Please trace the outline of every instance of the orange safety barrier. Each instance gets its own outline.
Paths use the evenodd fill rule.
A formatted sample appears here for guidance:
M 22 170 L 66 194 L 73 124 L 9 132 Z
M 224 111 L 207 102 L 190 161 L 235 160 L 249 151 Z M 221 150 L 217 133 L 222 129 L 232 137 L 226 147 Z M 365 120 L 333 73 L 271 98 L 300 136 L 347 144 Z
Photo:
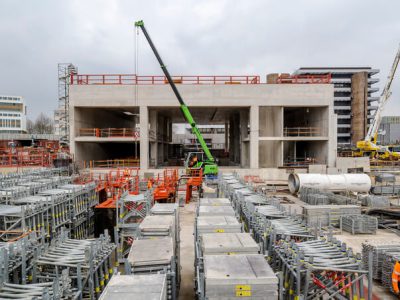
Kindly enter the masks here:
M 70 81 L 71 84 L 84 85 L 160 85 L 169 84 L 165 76 L 139 76 L 132 74 L 90 74 L 86 75 L 71 74 Z M 176 84 L 210 84 L 214 85 L 219 84 L 260 84 L 260 76 L 256 75 L 232 76 L 206 76 L 200 75 L 198 76 L 173 76 L 172 79 Z
M 133 195 L 139 194 L 139 168 L 126 168 L 124 169 L 119 169 L 110 171 L 106 174 L 99 175 L 95 180 L 97 186 L 96 191 L 105 191 L 107 195 L 106 200 L 97 205 L 96 208 L 116 208 L 116 202 L 126 191 Z

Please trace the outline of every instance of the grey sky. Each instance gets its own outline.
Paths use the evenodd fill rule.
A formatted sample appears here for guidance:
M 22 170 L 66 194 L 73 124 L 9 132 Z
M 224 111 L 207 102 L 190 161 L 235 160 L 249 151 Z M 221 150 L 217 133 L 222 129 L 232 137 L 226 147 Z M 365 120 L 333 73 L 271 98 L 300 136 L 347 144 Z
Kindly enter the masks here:
M 260 75 L 263 79 L 268 72 L 292 72 L 300 66 L 369 66 L 380 69 L 380 88 L 384 83 L 400 40 L 400 0 L 379 1 L 367 0 L 298 0 L 294 1 L 228 0 L 191 1 L 77 0 L 62 1 L 50 0 L 0 0 L 0 94 L 20 95 L 26 98 L 30 119 L 35 117 L 42 111 L 50 115 L 57 105 L 57 62 L 73 62 L 81 74 L 114 73 L 134 73 L 134 20 L 143 19 L 171 73 L 177 75 L 247 75 Z M 139 75 L 157 75 L 161 73 L 154 57 L 141 34 L 139 50 Z M 400 73 L 395 78 L 392 97 L 385 110 L 385 114 L 400 114 Z

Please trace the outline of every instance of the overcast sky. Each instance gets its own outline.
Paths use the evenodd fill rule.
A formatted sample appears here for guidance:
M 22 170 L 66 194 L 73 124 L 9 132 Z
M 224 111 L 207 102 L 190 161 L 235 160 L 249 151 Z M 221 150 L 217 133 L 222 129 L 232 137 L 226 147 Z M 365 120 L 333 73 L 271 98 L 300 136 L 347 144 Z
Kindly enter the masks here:
M 52 115 L 57 106 L 57 63 L 70 62 L 76 65 L 80 74 L 115 73 L 134 73 L 134 21 L 142 18 L 172 75 L 226 75 L 260 75 L 263 79 L 267 73 L 282 72 L 292 72 L 302 66 L 370 66 L 381 70 L 379 88 L 384 84 L 400 41 L 400 0 L 377 1 L 373 0 L 297 0 L 288 1 L 246 0 L 241 1 L 207 0 L 180 1 L 88 0 L 0 0 L 0 94 L 22 96 L 27 100 L 29 117 L 34 118 L 41 112 Z M 139 38 L 139 75 L 157 75 L 162 73 L 142 34 Z M 386 115 L 400 114 L 400 74 L 396 75 L 392 97 L 385 110 Z

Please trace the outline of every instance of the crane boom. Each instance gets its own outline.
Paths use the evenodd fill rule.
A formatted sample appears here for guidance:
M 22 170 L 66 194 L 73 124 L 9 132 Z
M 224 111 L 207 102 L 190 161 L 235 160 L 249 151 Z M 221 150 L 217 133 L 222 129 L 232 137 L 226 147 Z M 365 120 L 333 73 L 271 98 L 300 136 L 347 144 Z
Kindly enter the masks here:
M 381 115 L 384 107 L 390 97 L 391 93 L 390 88 L 397 69 L 400 58 L 400 45 L 394 60 L 389 74 L 388 79 L 382 92 L 379 102 L 379 104 L 372 123 L 363 141 L 370 142 L 373 140 L 374 143 L 376 143 L 376 137 L 378 132 L 382 117 Z
M 207 163 L 215 165 L 212 172 L 217 172 L 217 169 L 215 164 L 215 160 L 210 151 L 200 131 L 197 126 L 195 121 L 188 107 L 183 100 L 175 84 L 159 54 L 146 29 L 142 20 L 135 22 L 135 27 L 140 27 L 154 54 L 160 65 L 160 66 L 180 104 L 180 108 L 186 120 L 190 125 L 193 133 L 196 137 L 201 146 L 202 149 L 207 158 Z

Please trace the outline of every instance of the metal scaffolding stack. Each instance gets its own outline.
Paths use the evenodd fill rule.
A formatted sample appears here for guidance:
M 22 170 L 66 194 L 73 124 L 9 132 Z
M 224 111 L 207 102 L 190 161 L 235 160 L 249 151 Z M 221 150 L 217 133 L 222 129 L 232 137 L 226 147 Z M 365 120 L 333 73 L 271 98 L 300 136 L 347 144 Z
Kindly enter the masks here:
M 280 289 L 281 295 L 280 299 L 313 299 L 317 299 L 327 297 L 341 299 L 347 299 L 352 296 L 352 299 L 372 299 L 372 289 L 368 289 L 369 293 L 368 298 L 366 298 L 364 288 L 366 281 L 368 281 L 368 286 L 372 288 L 372 262 L 367 269 L 363 269 L 360 254 L 355 255 L 344 243 L 332 238 L 324 239 L 320 239 L 297 243 L 290 241 L 281 240 L 274 248 L 272 255 L 273 269 L 281 272 L 282 283 Z
M 362 243 L 362 260 L 365 269 L 366 265 L 367 267 L 369 254 L 372 253 L 373 261 L 373 278 L 376 280 L 381 280 L 382 276 L 383 258 L 385 253 L 398 251 L 400 248 L 400 243 L 392 241 L 385 241 L 381 242 L 375 241 L 371 242 Z
M 349 232 L 354 235 L 355 234 L 376 234 L 376 232 L 378 228 L 378 219 L 375 217 L 370 216 L 366 215 L 347 215 L 341 217 L 341 227 L 343 231 Z
M 144 300 L 142 299 L 151 300 L 167 300 L 167 280 L 165 274 L 131 275 L 120 275 L 118 274 L 113 276 L 98 300 Z
M 111 261 L 112 256 L 115 252 L 116 246 L 110 242 L 110 238 L 107 232 L 96 239 L 79 240 L 73 239 L 69 239 L 65 231 L 58 238 L 53 240 L 50 246 L 36 259 L 34 259 L 33 275 L 32 277 L 33 283 L 44 283 L 66 276 L 71 280 L 71 288 L 65 291 L 64 297 L 68 299 L 78 299 L 82 298 L 93 299 L 97 299 L 114 272 Z
M 176 261 L 174 242 L 171 237 L 167 236 L 153 239 L 144 239 L 134 240 L 126 263 L 126 273 L 140 274 L 150 276 L 150 274 L 165 274 L 167 278 L 167 294 L 168 299 L 176 300 L 178 295 L 179 287 L 179 280 L 177 277 L 177 269 L 180 268 L 178 261 Z
M 139 225 L 149 212 L 154 199 L 152 195 L 149 191 L 145 193 L 137 195 L 132 195 L 127 192 L 117 199 L 116 208 L 116 215 L 115 238 L 117 242 L 118 252 L 118 261 L 122 263 L 124 259 L 128 254 L 130 249 L 131 239 L 140 236 L 139 229 Z
M 392 276 L 396 262 L 400 262 L 400 247 L 399 249 L 391 251 L 384 251 L 383 255 L 382 270 L 382 275 L 381 279 L 383 286 L 390 290 L 391 292 L 395 293 L 393 289 Z
M 197 215 L 201 217 L 206 216 L 230 216 L 235 217 L 235 212 L 231 206 L 199 206 L 197 209 Z
M 237 233 L 242 232 L 242 226 L 235 217 L 231 216 L 200 216 L 196 217 L 195 224 L 195 238 L 204 233 Z
M 319 227 L 331 226 L 340 227 L 340 217 L 347 215 L 361 215 L 361 207 L 356 205 L 305 205 L 303 208 L 303 214 L 306 221 L 307 225 L 312 226 L 319 226 Z

